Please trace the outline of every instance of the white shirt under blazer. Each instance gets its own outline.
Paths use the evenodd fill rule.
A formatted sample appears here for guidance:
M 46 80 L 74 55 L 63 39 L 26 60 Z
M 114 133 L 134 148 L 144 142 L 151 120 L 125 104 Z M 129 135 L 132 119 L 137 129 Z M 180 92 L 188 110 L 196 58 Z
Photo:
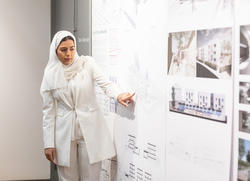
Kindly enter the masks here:
M 55 163 L 62 166 L 70 166 L 70 149 L 72 125 L 73 119 L 77 119 L 79 122 L 83 137 L 86 143 L 87 151 L 90 163 L 94 163 L 115 156 L 116 153 L 112 139 L 102 113 L 97 104 L 95 92 L 95 82 L 101 87 L 107 96 L 116 99 L 119 93 L 116 87 L 104 76 L 92 57 L 82 56 L 84 60 L 83 69 L 71 80 L 73 88 L 74 95 L 73 99 L 68 89 L 64 88 L 53 89 L 45 92 L 42 96 L 43 100 L 43 132 L 44 148 L 56 148 L 56 156 Z

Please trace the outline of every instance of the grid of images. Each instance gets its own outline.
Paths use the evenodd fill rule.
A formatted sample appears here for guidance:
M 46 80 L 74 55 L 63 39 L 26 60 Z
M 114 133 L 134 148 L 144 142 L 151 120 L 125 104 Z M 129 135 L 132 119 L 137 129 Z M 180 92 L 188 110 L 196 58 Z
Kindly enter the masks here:
M 239 71 L 238 69 L 239 76 L 249 76 L 250 74 L 250 51 L 249 47 L 250 43 L 250 25 L 244 25 L 239 27 L 240 28 L 240 32 L 239 39 L 240 37 L 239 52 Z M 237 180 L 240 181 L 250 181 L 250 143 L 249 139 L 243 139 L 239 137 L 239 143 L 238 148 L 239 146 L 238 155 L 238 173 Z M 250 81 L 245 80 L 239 82 L 239 104 L 241 104 L 245 106 L 249 106 L 250 104 Z M 249 134 L 250 132 L 250 108 L 249 111 L 245 110 L 239 110 L 239 123 L 238 121 L 239 127 L 239 131 L 243 133 L 246 133 L 246 138 Z M 250 0 L 241 0 L 240 2 L 242 6 L 244 3 L 248 3 L 249 6 L 250 4 Z
M 170 33 L 168 41 L 168 75 L 175 75 L 197 77 L 209 78 L 220 79 L 226 79 L 231 77 L 232 61 L 232 28 L 220 28 L 216 29 L 211 29 L 194 31 L 180 32 Z

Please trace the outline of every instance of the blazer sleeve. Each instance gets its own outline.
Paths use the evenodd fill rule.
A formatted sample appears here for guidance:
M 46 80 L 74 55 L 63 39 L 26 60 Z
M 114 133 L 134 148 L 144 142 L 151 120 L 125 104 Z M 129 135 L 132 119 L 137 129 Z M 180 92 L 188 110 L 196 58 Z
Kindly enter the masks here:
M 88 63 L 90 67 L 92 74 L 93 78 L 99 87 L 101 87 L 104 92 L 108 97 L 113 98 L 116 100 L 121 91 L 119 90 L 117 86 L 108 80 L 100 68 L 95 62 L 94 58 L 92 57 L 88 57 Z
M 43 105 L 43 136 L 44 148 L 54 148 L 55 146 L 54 139 L 55 123 L 55 116 L 56 118 L 55 109 L 55 101 L 52 95 L 51 91 L 45 91 L 42 93 Z

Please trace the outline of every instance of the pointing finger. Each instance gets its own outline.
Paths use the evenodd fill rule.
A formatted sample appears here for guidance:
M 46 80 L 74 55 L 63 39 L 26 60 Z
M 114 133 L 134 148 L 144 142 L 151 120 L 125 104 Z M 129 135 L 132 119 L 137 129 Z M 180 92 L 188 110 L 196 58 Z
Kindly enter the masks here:
M 124 106 L 128 107 L 128 103 L 127 105 L 124 101 L 119 102 Z
M 132 100 L 132 98 L 135 94 L 134 92 L 133 94 L 128 96 L 123 99 L 125 100 Z

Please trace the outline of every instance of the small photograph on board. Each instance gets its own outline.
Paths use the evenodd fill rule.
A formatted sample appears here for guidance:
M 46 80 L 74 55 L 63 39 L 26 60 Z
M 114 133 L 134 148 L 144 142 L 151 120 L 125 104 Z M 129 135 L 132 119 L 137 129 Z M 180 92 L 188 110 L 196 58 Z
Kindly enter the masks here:
M 240 82 L 239 85 L 239 103 L 246 104 L 250 104 L 250 82 Z
M 172 26 L 180 24 L 184 24 L 193 23 L 201 24 L 213 22 L 216 23 L 222 22 L 221 23 L 229 22 L 231 20 L 232 12 L 232 7 L 231 0 L 169 0 L 169 17 L 170 25 Z
M 172 86 L 170 91 L 171 93 L 171 98 L 169 104 L 169 111 L 188 115 L 202 118 L 214 121 L 225 123 L 227 122 L 227 117 L 225 113 L 225 97 L 223 94 L 219 94 L 211 92 L 198 91 L 196 90 L 184 88 L 176 84 L 176 85 Z
M 196 74 L 197 77 L 212 78 L 221 79 L 226 78 L 230 78 L 231 76 L 232 60 L 232 29 L 230 28 L 219 28 L 221 29 L 216 29 L 198 30 L 197 33 L 197 41 Z
M 239 139 L 239 145 L 238 162 L 238 173 L 237 180 L 240 181 L 249 181 L 250 179 L 250 141 L 243 139 Z
M 185 32 L 179 32 L 169 33 L 168 44 L 168 73 L 169 75 L 173 75 L 188 76 L 195 77 L 196 71 L 196 65 L 195 61 L 196 53 L 196 32 L 194 31 L 187 31 Z
M 239 111 L 239 130 L 247 133 L 250 133 L 250 112 L 244 111 Z
M 240 74 L 245 75 L 250 75 L 250 53 L 249 49 L 250 41 L 250 25 L 246 26 L 241 26 L 240 29 L 240 51 L 239 68 Z

